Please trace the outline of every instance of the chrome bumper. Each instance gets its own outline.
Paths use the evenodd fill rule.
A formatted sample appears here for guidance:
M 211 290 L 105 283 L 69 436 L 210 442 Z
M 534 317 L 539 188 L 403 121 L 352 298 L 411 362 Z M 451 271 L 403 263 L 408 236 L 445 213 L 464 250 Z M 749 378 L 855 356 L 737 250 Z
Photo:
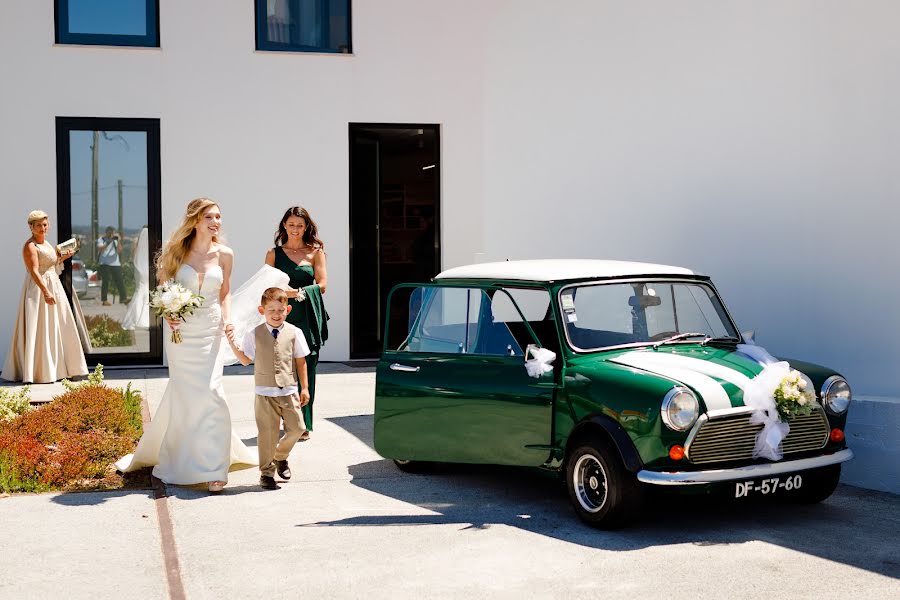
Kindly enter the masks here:
M 818 468 L 841 463 L 852 459 L 854 455 L 851 449 L 845 449 L 835 453 L 791 461 L 768 463 L 728 469 L 689 471 L 662 472 L 642 470 L 636 475 L 639 481 L 649 484 L 667 486 L 698 485 L 729 481 L 762 478 L 782 474 Z

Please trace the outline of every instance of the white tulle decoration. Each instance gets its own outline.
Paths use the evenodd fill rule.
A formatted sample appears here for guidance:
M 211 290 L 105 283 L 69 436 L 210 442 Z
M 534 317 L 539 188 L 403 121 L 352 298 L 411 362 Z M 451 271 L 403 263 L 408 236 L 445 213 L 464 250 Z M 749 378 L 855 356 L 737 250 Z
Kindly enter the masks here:
M 767 458 L 774 461 L 780 460 L 783 455 L 779 447 L 781 443 L 789 432 L 789 425 L 780 420 L 774 397 L 774 391 L 780 384 L 782 380 L 791 370 L 788 363 L 783 361 L 766 364 L 761 372 L 746 385 L 743 392 L 744 405 L 755 409 L 750 418 L 752 424 L 763 423 L 763 428 L 758 434 L 756 438 L 753 456 Z
M 550 372 L 554 369 L 551 364 L 556 357 L 556 353 L 545 348 L 529 347 L 529 352 L 534 358 L 525 361 L 525 365 L 528 375 L 535 378 L 539 378 L 542 374 Z
M 259 313 L 258 309 L 263 292 L 268 288 L 275 287 L 287 290 L 289 286 L 289 275 L 271 266 L 264 265 L 231 295 L 231 310 L 230 321 L 234 326 L 234 334 L 236 343 L 240 345 L 245 333 L 264 322 L 264 317 Z M 226 341 L 223 345 L 224 364 L 229 365 L 239 362 Z
M 792 370 L 788 362 L 779 361 L 763 348 L 751 342 L 746 344 L 738 344 L 736 348 L 738 352 L 744 354 L 765 368 L 744 387 L 744 405 L 755 409 L 750 418 L 752 424 L 763 423 L 763 428 L 757 436 L 753 454 L 754 457 L 764 457 L 774 461 L 780 460 L 783 456 L 779 446 L 790 431 L 789 424 L 781 421 L 777 408 L 774 393 L 784 379 Z M 801 372 L 801 377 L 806 381 L 807 389 L 813 389 L 811 379 Z
M 765 366 L 766 365 L 780 362 L 762 347 L 751 342 L 751 343 L 738 344 L 736 348 L 737 351 L 747 356 L 761 365 Z

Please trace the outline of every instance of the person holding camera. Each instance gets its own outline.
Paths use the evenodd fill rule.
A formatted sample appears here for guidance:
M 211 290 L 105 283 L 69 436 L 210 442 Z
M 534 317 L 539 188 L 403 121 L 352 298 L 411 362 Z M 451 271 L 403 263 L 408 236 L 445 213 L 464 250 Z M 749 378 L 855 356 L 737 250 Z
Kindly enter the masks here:
M 112 305 L 108 300 L 108 290 L 111 279 L 115 283 L 118 293 L 119 301 L 124 304 L 128 303 L 123 279 L 120 259 L 121 247 L 121 235 L 111 226 L 106 228 L 105 235 L 97 240 L 97 245 L 99 257 L 99 270 L 102 281 L 101 292 L 102 305 L 107 306 Z

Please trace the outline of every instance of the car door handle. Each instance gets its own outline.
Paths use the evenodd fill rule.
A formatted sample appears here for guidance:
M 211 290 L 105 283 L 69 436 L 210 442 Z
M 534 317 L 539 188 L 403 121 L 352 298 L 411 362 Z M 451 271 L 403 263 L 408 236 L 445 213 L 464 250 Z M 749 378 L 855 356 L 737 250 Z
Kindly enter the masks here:
M 419 366 L 414 366 L 416 367 L 404 365 L 398 363 L 394 363 L 390 365 L 390 369 L 395 371 L 408 372 L 419 372 L 420 368 Z

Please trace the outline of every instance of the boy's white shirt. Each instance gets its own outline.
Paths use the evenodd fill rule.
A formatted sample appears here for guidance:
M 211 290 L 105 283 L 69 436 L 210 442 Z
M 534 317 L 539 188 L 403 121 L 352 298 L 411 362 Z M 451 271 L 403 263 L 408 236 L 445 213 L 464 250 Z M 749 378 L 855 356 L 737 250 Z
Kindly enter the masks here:
M 302 331 L 289 323 L 284 322 L 278 329 L 280 333 L 287 327 L 294 329 L 295 333 L 292 355 L 294 359 L 304 357 L 310 354 L 309 348 L 304 335 Z M 283 387 L 255 386 L 255 393 L 258 395 L 274 397 L 287 396 L 298 393 L 299 389 L 297 385 Z M 245 355 L 252 359 L 255 359 L 255 327 L 246 333 L 242 341 L 241 350 Z M 274 328 L 267 323 L 263 323 L 269 331 L 270 335 Z

